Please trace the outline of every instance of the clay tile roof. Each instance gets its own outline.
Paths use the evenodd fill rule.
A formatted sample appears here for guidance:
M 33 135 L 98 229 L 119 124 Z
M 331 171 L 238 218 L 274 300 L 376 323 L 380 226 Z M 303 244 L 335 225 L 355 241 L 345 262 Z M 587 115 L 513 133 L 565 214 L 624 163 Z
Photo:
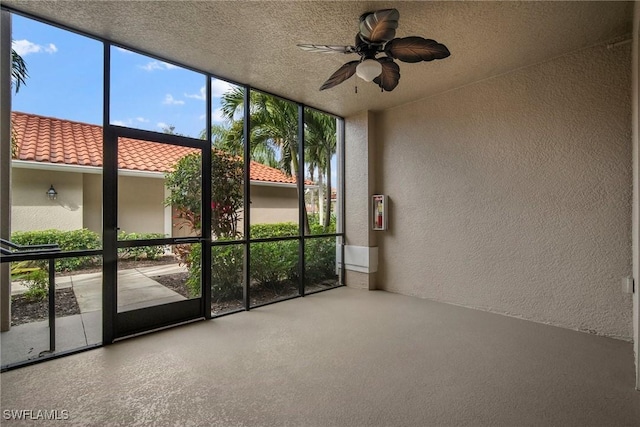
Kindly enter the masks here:
M 102 126 L 12 111 L 12 123 L 13 135 L 17 141 L 16 159 L 36 162 L 101 167 L 103 163 L 102 152 L 103 138 Z M 151 142 L 126 138 L 122 138 L 119 145 L 118 160 L 120 169 L 157 172 L 169 172 L 180 157 L 195 151 L 191 148 Z M 251 181 L 293 184 L 297 183 L 295 177 L 288 176 L 278 169 L 251 161 Z

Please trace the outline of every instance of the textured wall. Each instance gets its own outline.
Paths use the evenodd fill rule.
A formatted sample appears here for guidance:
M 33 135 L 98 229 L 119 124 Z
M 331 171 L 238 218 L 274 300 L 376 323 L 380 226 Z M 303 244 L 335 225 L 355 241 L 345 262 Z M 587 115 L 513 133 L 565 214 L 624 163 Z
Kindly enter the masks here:
M 368 159 L 369 115 L 366 111 L 357 115 L 345 119 L 345 157 L 347 166 L 345 172 L 345 180 L 347 184 L 345 190 L 346 217 L 345 221 L 346 243 L 350 245 L 363 246 L 368 246 L 369 242 L 368 223 L 368 198 L 369 194 L 368 175 Z
M 632 220 L 633 226 L 633 274 L 636 284 L 636 290 L 633 296 L 633 304 L 634 346 L 636 370 L 636 389 L 640 390 L 640 356 L 639 352 L 640 330 L 640 292 L 637 285 L 640 281 L 640 86 L 639 82 L 640 74 L 640 7 L 637 2 L 634 5 L 632 57 L 632 106 L 633 116 L 632 120 L 633 128 L 633 168 L 634 172 L 633 183 L 633 216 Z
M 118 227 L 122 230 L 128 233 L 164 233 L 164 179 L 123 176 L 118 177 Z
M 621 292 L 620 278 L 631 274 L 631 55 L 629 44 L 612 50 L 597 46 L 381 113 L 377 124 L 381 190 L 393 200 L 389 231 L 378 237 L 380 249 L 379 285 L 386 290 L 509 314 L 565 327 L 630 339 L 632 334 L 632 297 Z
M 298 197 L 296 188 L 266 186 L 256 185 L 251 185 L 251 224 L 286 222 L 293 222 L 298 223 Z
M 84 190 L 83 195 L 83 227 L 89 229 L 102 235 L 102 179 L 102 174 L 83 174 L 83 186 Z
M 82 174 L 17 168 L 12 168 L 12 219 L 11 223 L 12 231 L 43 230 L 50 229 L 69 230 L 80 229 L 83 225 L 82 205 L 83 201 Z M 59 194 L 56 200 L 49 200 L 46 193 L 51 184 Z
M 345 174 L 346 190 L 345 197 L 346 214 L 345 221 L 346 245 L 360 247 L 376 247 L 376 234 L 371 230 L 369 213 L 370 196 L 376 192 L 375 162 L 376 146 L 374 125 L 375 115 L 370 112 L 362 112 L 345 119 L 345 159 L 346 163 Z M 377 274 L 354 271 L 347 269 L 344 283 L 351 287 L 370 289 L 375 289 Z M 348 258 L 345 263 L 351 263 Z

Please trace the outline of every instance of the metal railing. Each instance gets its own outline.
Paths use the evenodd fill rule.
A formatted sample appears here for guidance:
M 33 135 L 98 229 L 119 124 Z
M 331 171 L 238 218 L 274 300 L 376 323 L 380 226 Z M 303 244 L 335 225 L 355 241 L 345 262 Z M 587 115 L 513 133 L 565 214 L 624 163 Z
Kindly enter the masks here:
M 82 250 L 63 252 L 61 248 L 56 244 L 30 245 L 19 245 L 4 239 L 0 239 L 0 263 L 44 260 L 48 260 L 48 315 L 49 337 L 49 349 L 40 353 L 39 357 L 45 353 L 51 353 L 55 352 L 56 342 L 55 325 L 56 321 L 55 310 L 55 260 L 63 258 L 69 258 L 83 256 L 89 256 L 102 255 L 102 250 Z

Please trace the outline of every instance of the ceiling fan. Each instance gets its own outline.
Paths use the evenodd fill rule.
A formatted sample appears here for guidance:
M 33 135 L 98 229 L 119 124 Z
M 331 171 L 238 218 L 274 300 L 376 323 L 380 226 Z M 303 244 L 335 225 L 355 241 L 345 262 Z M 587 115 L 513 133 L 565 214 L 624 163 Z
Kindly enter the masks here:
M 319 89 L 323 90 L 331 88 L 345 81 L 355 74 L 367 82 L 373 81 L 384 91 L 392 91 L 398 84 L 400 77 L 399 67 L 393 59 L 411 63 L 447 58 L 451 54 L 446 46 L 433 40 L 415 36 L 400 38 L 395 38 L 395 31 L 398 26 L 399 12 L 395 9 L 385 9 L 372 12 L 367 12 L 359 17 L 359 31 L 356 35 L 354 46 L 317 45 L 313 44 L 298 44 L 297 46 L 306 51 L 328 53 L 358 54 L 362 58 L 358 60 L 347 62 L 329 77 Z M 386 56 L 375 58 L 382 53 Z

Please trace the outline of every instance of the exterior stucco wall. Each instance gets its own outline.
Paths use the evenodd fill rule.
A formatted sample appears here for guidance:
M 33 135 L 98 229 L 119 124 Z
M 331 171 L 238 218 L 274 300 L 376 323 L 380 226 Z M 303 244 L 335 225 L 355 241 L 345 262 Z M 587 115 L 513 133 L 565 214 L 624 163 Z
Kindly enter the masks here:
M 12 231 L 44 230 L 48 229 L 71 230 L 83 228 L 83 191 L 82 174 L 74 173 L 16 168 L 12 169 Z M 58 193 L 57 200 L 49 200 L 46 193 L 52 184 Z
M 164 220 L 164 180 L 156 178 L 135 177 L 125 176 L 119 176 L 118 181 L 118 226 L 122 231 L 140 233 L 165 233 Z
M 280 187 L 257 185 L 251 185 L 251 224 L 287 222 L 298 222 L 298 202 L 297 189 L 294 187 Z
M 625 339 L 632 338 L 632 296 L 621 293 L 620 278 L 631 275 L 631 209 L 632 189 L 631 130 L 631 46 L 625 45 L 610 50 L 603 46 L 590 48 L 410 104 L 387 110 L 377 115 L 379 190 L 392 200 L 389 231 L 377 235 L 380 252 L 378 287 L 390 291 L 507 314 L 554 325 Z
M 102 174 L 83 174 L 83 186 L 84 190 L 83 195 L 83 226 L 101 235 L 102 233 Z
M 14 200 L 12 214 L 15 218 L 13 231 L 38 230 L 54 228 L 64 230 L 87 228 L 100 234 L 102 233 L 102 174 L 95 174 L 14 168 L 15 177 L 13 182 Z M 143 177 L 119 176 L 119 228 L 129 233 L 166 233 L 164 197 L 165 193 L 162 179 Z M 252 185 L 252 223 L 298 222 L 297 188 Z M 180 221 L 175 219 L 174 210 L 170 225 L 174 237 L 188 236 L 192 234 L 184 228 L 180 228 Z M 48 200 L 45 193 L 52 183 L 60 195 L 56 201 Z

